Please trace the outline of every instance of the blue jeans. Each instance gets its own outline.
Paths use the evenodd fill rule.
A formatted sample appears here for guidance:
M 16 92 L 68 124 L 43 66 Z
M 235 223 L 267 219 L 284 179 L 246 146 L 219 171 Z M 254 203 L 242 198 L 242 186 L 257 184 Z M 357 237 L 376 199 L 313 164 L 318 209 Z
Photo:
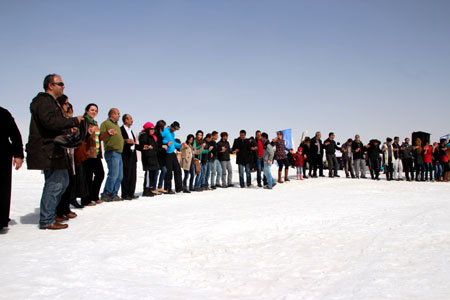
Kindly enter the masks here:
M 297 175 L 302 175 L 303 166 L 302 168 L 302 166 L 298 166 L 296 167 L 297 173 Z
M 441 164 L 436 164 L 435 167 L 435 179 L 439 179 L 442 178 L 443 174 L 443 169 Z
M 251 184 L 251 176 L 250 167 L 249 163 L 248 163 L 244 165 L 242 164 L 238 164 L 239 174 L 240 187 L 245 187 L 244 176 L 244 167 L 245 169 L 247 182 L 247 186 L 250 186 Z
M 265 186 L 267 183 L 267 181 L 265 177 L 261 178 L 261 173 L 265 176 L 264 169 L 265 164 L 263 159 L 262 158 L 258 158 L 256 162 L 257 178 L 257 182 L 260 186 L 262 179 Z
M 264 169 L 263 171 L 266 178 L 268 187 L 270 187 L 270 189 L 273 185 L 273 178 L 271 172 L 271 162 L 270 164 L 265 162 L 263 162 L 264 164 Z
M 62 169 L 58 170 L 44 170 L 45 182 L 41 199 L 40 208 L 40 219 L 39 224 L 41 227 L 45 227 L 51 225 L 55 223 L 56 209 L 66 189 L 69 184 L 69 175 L 67 169 Z
M 210 163 L 209 161 L 201 165 L 202 170 L 201 187 L 203 188 L 208 187 L 208 182 L 210 175 Z
M 203 168 L 201 168 L 200 171 L 200 173 L 196 175 L 195 179 L 194 188 L 197 189 L 201 187 L 202 180 L 203 174 Z
M 211 174 L 211 186 L 213 186 L 220 185 L 220 181 L 222 174 L 222 168 L 220 163 L 218 159 L 214 159 L 216 160 L 210 162 L 211 164 L 210 168 Z
M 433 164 L 431 163 L 425 163 L 425 178 L 428 179 L 428 173 L 430 177 L 429 178 L 432 182 L 433 178 Z
M 153 190 L 156 190 L 156 188 L 161 189 L 163 186 L 165 175 L 167 171 L 167 170 L 166 166 L 162 166 L 162 168 L 161 170 L 157 170 L 155 174 L 155 185 L 153 188 Z M 159 181 L 158 179 L 159 176 Z M 157 182 L 157 186 L 156 184 Z
M 119 190 L 121 182 L 123 178 L 123 165 L 121 153 L 113 151 L 105 151 L 104 156 L 107 163 L 108 169 L 108 173 L 103 192 L 102 197 L 108 192 L 111 198 L 116 196 Z
M 190 176 L 189 184 L 189 188 L 190 190 L 193 189 L 193 185 L 195 173 L 195 165 L 192 161 L 190 168 L 190 170 L 184 170 L 183 188 L 188 188 L 187 186 L 187 182 Z

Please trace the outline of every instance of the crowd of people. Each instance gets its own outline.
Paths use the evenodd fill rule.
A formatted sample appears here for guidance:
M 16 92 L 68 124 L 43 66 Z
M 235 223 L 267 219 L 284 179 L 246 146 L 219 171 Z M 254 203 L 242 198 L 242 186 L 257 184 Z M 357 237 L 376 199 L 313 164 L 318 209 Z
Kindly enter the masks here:
M 367 167 L 372 179 L 380 181 L 380 173 L 384 171 L 387 180 L 403 180 L 403 172 L 407 181 L 449 181 L 448 145 L 445 139 L 431 145 L 429 141 L 415 140 L 411 146 L 407 137 L 402 144 L 397 136 L 382 143 L 374 138 L 365 145 L 357 134 L 354 139 L 348 139 L 342 146 L 335 142 L 335 133 L 330 133 L 323 143 L 321 133 L 317 132 L 313 138 L 305 137 L 297 149 L 287 149 L 282 130 L 278 132 L 275 138 L 270 139 L 267 133 L 258 131 L 248 139 L 246 130 L 241 130 L 239 136 L 230 145 L 228 133 L 215 131 L 205 134 L 200 129 L 194 134 L 189 134 L 184 142 L 174 137 L 176 132 L 181 127 L 177 120 L 168 125 L 163 119 L 154 124 L 147 121 L 137 135 L 132 129 L 133 119 L 130 114 L 122 115 L 117 107 L 109 109 L 108 118 L 100 124 L 96 121 L 98 106 L 93 103 L 88 104 L 83 115 L 74 117 L 72 104 L 64 93 L 64 83 L 59 75 L 51 74 L 44 78 L 44 90 L 33 99 L 30 106 L 31 116 L 29 138 L 26 148 L 28 169 L 43 170 L 45 181 L 40 206 L 40 218 L 39 225 L 41 229 L 63 229 L 69 226 L 63 222 L 78 216 L 71 209 L 71 205 L 77 208 L 96 205 L 106 202 L 136 199 L 137 164 L 138 160 L 137 151 L 141 151 L 141 161 L 144 174 L 143 197 L 152 197 L 163 194 L 200 192 L 233 187 L 231 155 L 235 153 L 239 174 L 239 187 L 252 188 L 252 172 L 256 173 L 256 183 L 259 188 L 272 189 L 275 185 L 290 181 L 289 168 L 295 168 L 297 180 L 325 177 L 323 171 L 328 168 L 328 177 L 338 177 L 339 162 L 336 155 L 337 151 L 341 151 L 344 172 L 347 178 L 366 178 Z M 8 134 L 1 138 L 8 153 L 2 161 L 2 171 L 9 176 L 7 182 L 2 182 L 1 227 L 8 227 L 11 190 L 11 159 L 18 170 L 21 166 L 24 156 L 21 137 L 13 118 L 6 110 L 2 109 L 2 121 L 7 122 Z M 108 170 L 103 190 L 100 192 L 105 175 L 102 159 L 105 159 Z M 272 177 L 271 168 L 275 161 L 278 167 L 277 179 Z M 123 125 L 118 126 L 121 118 Z

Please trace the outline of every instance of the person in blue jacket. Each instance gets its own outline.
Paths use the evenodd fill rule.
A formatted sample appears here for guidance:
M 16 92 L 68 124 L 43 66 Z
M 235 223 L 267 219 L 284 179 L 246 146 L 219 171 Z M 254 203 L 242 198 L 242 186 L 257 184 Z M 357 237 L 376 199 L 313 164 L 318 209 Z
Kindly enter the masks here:
M 171 189 L 172 173 L 174 173 L 175 181 L 175 190 L 177 193 L 182 191 L 182 175 L 181 168 L 178 161 L 175 149 L 180 149 L 182 145 L 175 141 L 175 131 L 180 129 L 180 124 L 176 121 L 169 126 L 164 129 L 161 134 L 163 140 L 163 144 L 167 145 L 166 154 L 167 152 L 166 161 L 166 165 L 167 171 L 164 180 L 164 189 L 168 195 L 176 193 Z

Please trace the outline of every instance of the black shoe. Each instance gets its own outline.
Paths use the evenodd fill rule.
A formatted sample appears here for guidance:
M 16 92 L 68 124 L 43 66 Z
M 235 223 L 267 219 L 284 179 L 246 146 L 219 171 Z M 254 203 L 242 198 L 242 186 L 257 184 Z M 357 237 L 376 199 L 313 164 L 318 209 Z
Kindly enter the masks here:
M 166 193 L 164 194 L 171 194 L 169 195 L 176 194 L 174 191 L 170 190 Z
M 259 184 L 257 186 L 261 188 L 262 187 L 263 187 L 261 183 L 257 183 Z
M 339 175 L 335 174 L 334 177 L 341 177 Z
M 215 190 L 216 188 L 216 186 L 211 186 L 211 189 Z
M 140 197 L 138 195 L 134 195 L 130 198 L 134 199 L 138 199 Z
M 188 189 L 184 189 L 183 192 L 184 193 L 191 193 Z
M 320 175 L 318 176 L 320 177 L 326 177 L 322 174 Z
M 70 202 L 70 204 L 74 206 L 76 208 L 84 208 L 84 205 L 83 205 L 79 203 L 78 202 L 76 199 L 72 199 Z
M 142 195 L 144 197 L 154 197 L 155 195 L 150 188 L 145 188 Z
M 264 189 L 270 189 L 271 191 L 272 187 L 266 186 L 265 186 Z
M 234 187 L 234 185 L 233 184 L 229 184 L 229 185 L 226 186 L 228 187 Z
M 122 196 L 122 198 L 121 196 L 122 200 L 129 200 L 129 201 L 134 199 L 130 196 Z

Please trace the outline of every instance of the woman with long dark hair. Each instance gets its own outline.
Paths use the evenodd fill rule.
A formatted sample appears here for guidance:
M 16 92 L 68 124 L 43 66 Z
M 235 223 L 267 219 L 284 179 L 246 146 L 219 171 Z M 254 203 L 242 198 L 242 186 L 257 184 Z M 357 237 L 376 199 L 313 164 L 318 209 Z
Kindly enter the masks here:
M 156 123 L 155 130 L 155 135 L 157 138 L 157 145 L 158 143 L 157 154 L 159 169 L 155 173 L 155 186 L 151 189 L 155 194 L 166 193 L 167 191 L 163 189 L 163 185 L 165 176 L 167 171 L 166 162 L 165 164 L 166 157 L 166 153 L 167 145 L 163 145 L 163 139 L 160 133 L 166 128 L 166 123 L 164 120 L 160 120 Z
M 101 141 L 104 136 L 101 136 L 99 127 L 97 122 L 95 119 L 98 113 L 98 105 L 91 103 L 86 106 L 84 116 L 89 125 L 89 134 L 86 140 L 76 151 L 77 164 L 79 164 L 82 171 L 81 176 L 85 176 L 80 181 L 85 183 L 87 187 L 87 193 L 81 199 L 81 204 L 85 206 L 94 206 L 103 202 L 99 197 L 100 188 L 105 175 L 102 162 L 102 156 Z
M 68 152 L 71 163 L 71 167 L 68 171 L 69 175 L 69 184 L 61 198 L 56 209 L 57 222 L 61 222 L 69 219 L 77 217 L 77 214 L 70 210 L 70 204 L 72 204 L 76 207 L 80 207 L 76 201 L 76 182 L 74 162 L 74 149 L 69 148 L 65 150 Z M 57 102 L 61 107 L 65 118 L 71 118 L 73 115 L 73 108 L 69 101 L 68 97 L 65 94 L 57 98 Z M 70 129 L 66 131 L 70 132 Z

